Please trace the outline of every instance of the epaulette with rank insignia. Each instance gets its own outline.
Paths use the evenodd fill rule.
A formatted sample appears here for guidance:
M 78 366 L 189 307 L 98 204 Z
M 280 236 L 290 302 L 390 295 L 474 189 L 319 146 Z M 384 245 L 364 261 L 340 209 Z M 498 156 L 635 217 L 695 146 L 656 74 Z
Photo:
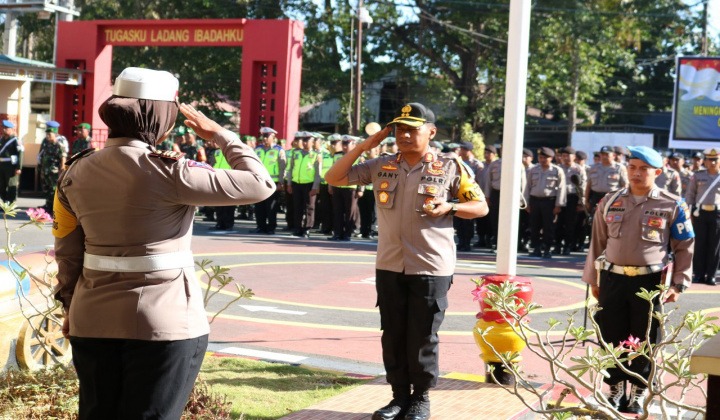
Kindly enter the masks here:
M 167 159 L 178 161 L 179 160 L 183 157 L 185 156 L 185 154 L 181 152 L 171 151 L 172 150 L 169 150 L 165 151 L 155 151 L 148 154 L 152 157 Z
M 67 160 L 65 164 L 68 166 L 78 160 L 91 154 L 95 152 L 95 148 L 87 148 L 73 155 L 69 158 Z

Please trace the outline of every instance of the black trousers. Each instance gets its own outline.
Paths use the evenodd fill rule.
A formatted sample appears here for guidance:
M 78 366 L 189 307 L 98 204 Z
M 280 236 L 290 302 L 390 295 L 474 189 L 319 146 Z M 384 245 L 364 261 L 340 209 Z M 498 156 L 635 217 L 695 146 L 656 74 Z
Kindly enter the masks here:
M 370 235 L 373 230 L 373 225 L 376 219 L 375 206 L 375 198 L 373 190 L 365 190 L 362 197 L 357 200 L 358 210 L 359 208 L 360 226 L 360 233 L 365 236 Z
M 315 206 L 316 196 L 311 196 L 310 193 L 313 184 L 311 183 L 302 184 L 293 182 L 292 185 L 293 205 L 295 214 L 294 225 L 296 230 L 301 231 L 306 231 L 312 228 L 314 222 Z
M 230 229 L 234 227 L 234 222 L 235 206 L 221 206 L 219 207 L 215 207 L 216 219 L 216 226 L 221 229 Z
M 589 195 L 589 200 L 590 210 L 591 214 L 594 214 L 596 207 L 599 202 L 607 193 L 603 192 L 599 192 L 591 191 Z
M 695 249 L 693 259 L 693 273 L 697 281 L 703 282 L 714 279 L 720 263 L 720 212 L 716 211 L 709 211 L 699 210 L 699 217 L 693 217 L 692 221 L 695 233 Z
M 567 199 L 566 206 L 561 209 L 556 226 L 555 239 L 555 245 L 558 249 L 564 244 L 567 249 L 572 249 L 576 240 L 576 235 L 575 231 L 577 224 L 577 218 L 578 216 L 577 207 L 579 200 L 578 194 L 568 194 Z
M 333 214 L 332 197 L 329 193 L 329 186 L 321 183 L 316 203 L 316 208 L 315 227 L 319 228 L 325 234 L 332 232 L 333 226 Z
M 15 170 L 12 168 L 8 169 L 0 167 L 0 200 L 11 203 L 17 201 L 19 175 L 15 175 Z
M 474 227 L 475 219 L 465 219 L 457 217 L 454 217 L 454 222 L 457 233 L 458 239 L 458 247 L 470 247 L 475 232 L 473 228 Z
M 276 190 L 271 196 L 264 200 L 255 204 L 255 215 L 257 228 L 264 231 L 275 231 L 277 224 L 277 214 L 279 210 L 279 203 L 280 191 Z
M 500 190 L 491 189 L 490 200 L 489 212 L 487 216 L 489 219 L 489 233 L 491 237 L 489 245 L 497 245 L 498 230 L 499 218 L 500 196 Z
M 79 420 L 133 419 L 179 419 L 183 411 L 200 369 L 208 343 L 208 335 L 192 339 L 172 341 L 154 341 L 71 337 L 73 359 L 80 385 Z
M 529 204 L 531 208 L 530 216 L 531 238 L 531 243 L 533 248 L 538 248 L 540 245 L 540 232 L 542 229 L 542 241 L 545 251 L 550 251 L 553 243 L 554 229 L 554 216 L 553 212 L 555 205 L 556 197 L 545 197 L 541 198 L 531 196 Z
M 631 277 L 602 270 L 600 274 L 600 293 L 598 303 L 602 309 L 597 312 L 595 319 L 599 326 L 601 335 L 607 344 L 612 344 L 616 347 L 631 336 L 639 338 L 641 342 L 645 341 L 649 319 L 650 302 L 635 295 L 642 287 L 649 291 L 655 291 L 661 280 L 661 273 L 656 273 Z M 643 357 L 637 357 L 629 364 L 624 364 L 628 369 L 648 380 L 650 373 L 650 362 Z M 619 368 L 615 367 L 607 370 L 611 377 L 603 379 L 605 383 L 612 384 L 627 380 L 637 385 L 644 386 L 640 381 L 633 379 Z M 659 338 L 659 325 L 657 320 L 653 318 L 649 336 L 650 343 L 656 344 Z M 652 312 L 659 311 L 659 300 L 657 297 L 652 304 Z
M 447 293 L 452 283 L 452 276 L 437 276 L 411 275 L 383 270 L 376 270 L 376 287 L 381 320 L 383 358 L 387 382 L 394 386 L 413 385 L 415 390 L 426 390 L 436 385 L 439 374 L 439 343 L 438 332 L 448 305 Z
M 357 227 L 359 216 L 358 206 L 355 188 L 339 188 L 335 187 L 332 195 L 334 216 L 333 229 L 333 236 L 340 238 L 349 238 Z
M 294 200 L 294 196 L 292 193 L 288 193 L 286 188 L 284 193 L 285 203 L 285 218 L 287 225 L 287 229 L 291 231 L 296 228 L 295 219 Z

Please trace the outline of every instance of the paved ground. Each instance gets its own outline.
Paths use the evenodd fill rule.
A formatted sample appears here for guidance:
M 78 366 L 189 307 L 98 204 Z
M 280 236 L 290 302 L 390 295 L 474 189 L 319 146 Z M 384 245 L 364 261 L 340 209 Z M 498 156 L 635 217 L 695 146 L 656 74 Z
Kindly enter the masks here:
M 236 281 L 253 289 L 256 298 L 231 304 L 212 324 L 211 350 L 262 359 L 296 363 L 364 375 L 381 375 L 383 370 L 381 362 L 379 317 L 375 308 L 374 266 L 375 240 L 356 239 L 343 243 L 331 242 L 321 235 L 312 235 L 310 239 L 298 239 L 278 231 L 277 236 L 249 234 L 254 225 L 251 221 L 238 221 L 233 231 L 212 231 L 213 222 L 205 222 L 198 216 L 194 230 L 193 249 L 197 260 L 206 258 L 229 269 Z M 441 371 L 450 378 L 440 386 L 455 386 L 456 380 L 483 377 L 485 372 L 471 333 L 478 307 L 470 292 L 475 288 L 470 279 L 495 272 L 494 253 L 474 251 L 460 254 L 454 283 L 450 292 L 450 307 L 441 331 Z M 518 262 L 518 274 L 531 279 L 535 290 L 534 301 L 544 306 L 533 317 L 531 326 L 544 331 L 550 317 L 563 321 L 573 312 L 576 323 L 582 324 L 587 287 L 578 279 L 585 256 L 579 253 L 550 260 L 521 256 Z M 702 310 L 717 315 L 719 286 L 695 285 L 683 295 L 675 319 L 688 310 Z M 53 241 L 48 229 L 34 232 L 24 228 L 15 241 L 25 244 L 28 251 L 40 250 Z M 548 382 L 548 368 L 529 352 L 525 350 L 523 367 L 533 381 Z M 515 406 L 487 394 L 488 398 L 513 411 L 513 415 L 463 417 L 453 408 L 446 412 L 458 414 L 457 418 L 509 418 L 523 415 L 524 407 L 514 398 Z M 388 387 L 379 387 L 371 384 L 373 390 L 370 408 L 355 407 L 366 414 L 385 400 Z M 208 308 L 210 312 L 218 311 L 234 298 L 231 288 L 217 295 Z M 24 197 L 19 201 L 22 208 L 42 205 L 42 199 Z M 478 392 L 489 392 L 493 385 L 466 385 Z M 446 406 L 438 406 L 435 418 L 451 418 L 440 415 Z M 435 405 L 444 393 L 439 390 L 432 397 Z M 290 418 L 363 418 L 332 416 Z M 452 404 L 459 394 L 446 400 Z M 334 408 L 348 406 L 341 403 Z

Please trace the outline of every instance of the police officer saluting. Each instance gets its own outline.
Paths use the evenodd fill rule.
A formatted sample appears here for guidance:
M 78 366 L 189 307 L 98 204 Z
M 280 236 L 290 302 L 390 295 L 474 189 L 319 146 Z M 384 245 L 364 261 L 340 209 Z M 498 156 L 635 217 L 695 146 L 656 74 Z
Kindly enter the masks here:
M 254 150 L 276 184 L 276 190 L 271 196 L 255 205 L 255 214 L 257 226 L 253 233 L 274 234 L 277 226 L 277 214 L 279 210 L 279 199 L 284 183 L 284 175 L 287 161 L 285 152 L 282 148 L 275 144 L 277 131 L 269 127 L 262 127 L 260 130 L 262 144 Z
M 2 120 L 3 135 L 0 139 L 0 198 L 3 202 L 7 202 L 11 203 L 16 201 L 18 192 L 19 180 L 22 164 L 23 147 L 16 136 L 14 123 L 8 120 Z
M 438 332 L 448 305 L 447 293 L 452 282 L 456 258 L 454 250 L 453 216 L 470 219 L 487 214 L 487 207 L 482 193 L 473 176 L 459 160 L 448 158 L 431 151 L 428 143 L 437 133 L 434 112 L 419 103 L 411 103 L 402 107 L 397 117 L 382 130 L 371 136 L 336 162 L 326 175 L 328 182 L 336 186 L 372 184 L 376 198 L 379 234 L 376 267 L 376 286 L 381 319 L 383 357 L 387 379 L 393 389 L 393 398 L 390 403 L 373 413 L 372 420 L 404 419 L 409 420 L 426 420 L 430 418 L 429 389 L 436 385 L 438 378 Z M 352 166 L 361 154 L 376 146 L 394 130 L 399 150 L 397 155 L 383 156 Z
M 554 219 L 566 205 L 567 193 L 564 170 L 560 167 L 551 163 L 551 159 L 555 156 L 554 151 L 546 146 L 538 150 L 538 156 L 539 164 L 533 167 L 527 171 L 528 184 L 524 194 L 528 204 L 527 211 L 530 215 L 531 239 L 532 246 L 534 247 L 533 256 L 541 256 L 545 258 L 551 258 L 551 247 L 553 243 L 553 237 L 555 228 Z M 541 254 L 540 233 L 541 228 L 543 233 L 544 253 Z
M 668 263 L 668 244 L 675 256 L 674 265 L 668 271 L 665 280 L 670 286 L 663 299 L 667 302 L 674 302 L 690 283 L 694 234 L 687 207 L 677 196 L 657 187 L 654 179 L 662 173 L 663 162 L 658 152 L 646 146 L 629 147 L 631 155 L 628 162 L 629 187 L 606 195 L 597 206 L 593 222 L 591 242 L 583 273 L 583 281 L 590 285 L 601 309 L 596 317 L 604 341 L 617 347 L 631 335 L 645 341 L 648 328 L 649 302 L 636 295 L 642 287 L 650 291 L 657 290 L 664 268 Z M 604 381 L 610 385 L 609 402 L 619 410 L 642 415 L 647 390 L 642 382 L 615 367 L 607 370 L 609 375 Z M 624 366 L 648 380 L 650 373 L 649 361 L 640 356 Z M 649 332 L 649 340 L 654 344 L 659 337 L 657 320 L 653 319 Z M 628 398 L 625 394 L 625 381 L 632 383 Z M 652 302 L 654 312 L 659 310 L 659 297 Z
M 696 229 L 695 248 L 695 253 L 693 261 L 693 282 L 706 283 L 710 285 L 716 285 L 715 277 L 720 261 L 720 178 L 719 174 L 720 170 L 720 149 L 711 148 L 704 151 L 704 162 L 705 170 L 700 170 L 694 174 L 689 183 L 686 195 L 687 204 L 693 206 L 693 223 Z

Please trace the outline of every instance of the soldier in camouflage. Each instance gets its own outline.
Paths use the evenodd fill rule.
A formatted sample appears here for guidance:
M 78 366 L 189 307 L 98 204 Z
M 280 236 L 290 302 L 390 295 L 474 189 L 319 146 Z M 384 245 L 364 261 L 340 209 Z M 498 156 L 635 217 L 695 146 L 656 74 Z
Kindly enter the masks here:
M 49 126 L 46 130 L 46 137 L 43 143 L 39 154 L 40 158 L 39 165 L 41 173 L 42 185 L 42 189 L 46 202 L 43 207 L 46 211 L 51 213 L 53 209 L 53 202 L 58 179 L 60 173 L 64 168 L 67 155 L 66 151 L 58 141 L 58 128 Z
M 91 142 L 92 140 L 90 136 L 91 126 L 89 123 L 81 123 L 75 127 L 76 138 L 72 145 L 71 152 L 70 154 L 73 155 L 91 147 Z

